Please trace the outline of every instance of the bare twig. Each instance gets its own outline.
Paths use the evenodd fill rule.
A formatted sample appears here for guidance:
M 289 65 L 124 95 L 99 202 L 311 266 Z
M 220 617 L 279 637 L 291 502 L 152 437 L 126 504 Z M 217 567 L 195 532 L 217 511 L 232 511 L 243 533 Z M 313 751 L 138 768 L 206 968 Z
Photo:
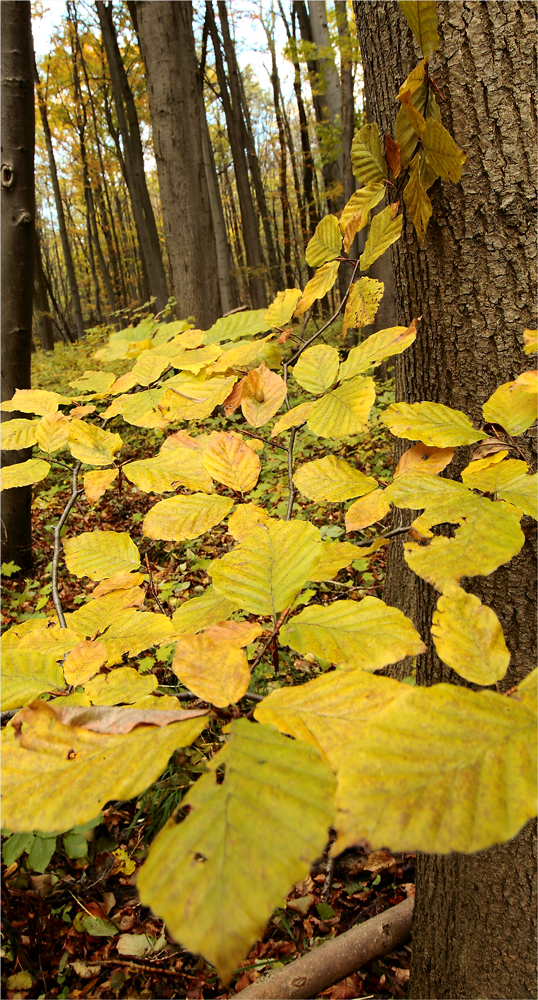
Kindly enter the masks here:
M 364 540 L 359 541 L 355 543 L 358 547 L 367 547 L 374 543 L 377 539 L 388 539 L 397 535 L 406 533 L 411 529 L 412 525 L 404 525 L 379 535 L 374 536 Z
M 66 628 L 66 622 L 59 596 L 58 587 L 58 575 L 60 551 L 61 533 L 63 527 L 73 506 L 82 490 L 78 489 L 78 475 L 82 464 L 79 460 L 73 468 L 72 477 L 72 490 L 71 495 L 54 530 L 54 544 L 52 564 L 52 597 L 59 623 L 61 628 Z
M 281 628 L 292 609 L 291 604 L 281 615 L 279 619 L 275 623 L 274 628 L 266 640 L 262 648 L 250 666 L 251 672 L 256 667 L 269 647 L 277 636 Z
M 172 612 L 167 612 L 159 597 L 153 578 L 153 576 L 149 560 L 148 554 L 146 552 L 145 559 L 146 567 L 149 575 L 150 583 L 150 588 L 152 595 L 160 610 L 162 614 L 172 619 Z
M 347 302 L 351 287 L 355 279 L 359 266 L 359 261 L 357 260 L 354 267 L 353 273 L 346 292 L 335 312 L 327 322 L 308 340 L 304 342 L 291 358 L 289 358 L 286 364 L 286 368 L 290 364 L 297 360 L 304 350 L 312 344 L 318 337 L 322 335 L 337 318 L 343 310 Z
M 289 439 L 287 453 L 288 451 L 288 473 L 289 495 L 287 511 L 285 520 L 289 521 L 291 518 L 295 494 L 295 488 L 293 480 L 293 451 L 295 438 L 297 431 L 297 427 L 292 427 Z

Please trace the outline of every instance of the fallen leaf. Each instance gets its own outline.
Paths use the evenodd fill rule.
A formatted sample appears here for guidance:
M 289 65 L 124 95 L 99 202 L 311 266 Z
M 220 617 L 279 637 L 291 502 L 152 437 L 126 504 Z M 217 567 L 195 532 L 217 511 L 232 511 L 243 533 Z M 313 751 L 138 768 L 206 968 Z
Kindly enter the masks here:
M 207 714 L 207 710 L 202 709 L 165 711 L 155 710 L 141 710 L 118 706 L 107 707 L 63 706 L 60 699 L 48 702 L 48 706 L 63 725 L 77 727 L 100 733 L 113 734 L 128 733 L 140 726 L 153 726 L 160 727 Z M 14 729 L 19 733 L 24 720 L 22 711 L 13 720 Z

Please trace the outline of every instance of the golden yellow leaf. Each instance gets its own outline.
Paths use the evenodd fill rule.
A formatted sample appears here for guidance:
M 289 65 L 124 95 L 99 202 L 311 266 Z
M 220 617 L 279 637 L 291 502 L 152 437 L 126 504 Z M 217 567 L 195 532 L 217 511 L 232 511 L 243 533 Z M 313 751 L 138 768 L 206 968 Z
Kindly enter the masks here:
M 381 182 L 388 174 L 377 124 L 366 124 L 354 134 L 351 150 L 351 160 L 354 175 L 357 179 L 360 187 L 366 184 Z
M 48 474 L 51 467 L 49 463 L 39 459 L 29 459 L 27 461 L 10 466 L 4 465 L 2 470 L 0 487 L 0 491 L 7 489 L 18 488 L 28 485 L 32 485 L 44 479 Z
M 83 684 L 96 674 L 106 662 L 108 658 L 106 647 L 97 640 L 82 640 L 68 653 L 64 661 L 63 667 L 65 679 L 67 684 L 75 686 Z
M 337 278 L 340 262 L 336 260 L 325 264 L 317 269 L 314 275 L 309 281 L 305 287 L 303 294 L 297 305 L 294 315 L 298 317 L 304 314 L 310 307 L 315 300 L 323 298 L 333 286 Z
M 339 502 L 371 492 L 377 489 L 377 481 L 372 477 L 368 477 L 344 460 L 332 455 L 328 455 L 323 458 L 301 465 L 294 475 L 293 480 L 298 489 L 308 498 L 316 501 L 325 500 L 333 502 Z
M 257 310 L 247 310 L 233 314 L 229 316 L 220 318 L 204 335 L 204 342 L 208 344 L 254 336 L 258 333 L 268 332 L 270 328 L 265 320 L 266 308 Z
M 147 537 L 171 541 L 180 541 L 198 537 L 206 531 L 218 524 L 229 514 L 234 505 L 234 501 L 227 497 L 197 493 L 190 496 L 178 496 L 160 501 L 148 512 L 143 523 L 143 534 Z
M 418 137 L 409 120 L 406 111 L 402 105 L 398 112 L 395 125 L 395 138 L 400 148 L 401 162 L 404 167 L 408 165 L 416 152 L 419 141 Z M 400 90 L 400 98 L 407 90 L 411 89 L 413 106 L 422 114 L 440 123 L 441 117 L 439 107 L 431 88 L 426 86 L 425 82 L 419 83 L 417 87 L 413 86 L 409 87 L 407 80 Z M 437 176 L 433 170 L 434 178 Z
M 385 208 L 372 219 L 365 247 L 360 259 L 361 270 L 365 271 L 400 237 L 403 223 L 403 215 L 397 215 L 398 209 L 398 203 L 394 203 Z
M 311 267 L 318 267 L 332 260 L 340 254 L 341 250 L 342 239 L 337 218 L 333 215 L 326 215 L 318 224 L 315 231 L 306 248 L 306 262 Z
M 88 424 L 85 421 L 73 418 L 69 426 L 68 445 L 73 457 L 85 464 L 103 466 L 110 465 L 123 443 L 119 434 L 109 432 L 94 425 Z
M 414 225 L 419 241 L 424 244 L 427 227 L 432 214 L 432 205 L 422 178 L 421 168 L 423 161 L 423 152 L 418 152 L 411 162 L 409 181 L 403 192 L 404 201 Z
M 358 499 L 348 510 L 345 517 L 346 531 L 360 530 L 373 524 L 378 521 L 383 519 L 390 509 L 390 502 L 385 496 L 385 490 L 378 489 Z
M 250 672 L 245 652 L 235 643 L 216 640 L 202 633 L 195 635 L 183 635 L 178 641 L 172 664 L 173 671 L 186 687 L 203 700 L 222 708 L 238 702 L 247 691 L 250 683 Z
M 408 90 L 412 95 L 423 84 L 425 75 L 425 60 L 422 60 L 411 72 L 399 89 L 398 96 L 399 100 Z
M 536 474 L 529 475 L 529 468 L 525 462 L 513 459 L 499 462 L 487 459 L 473 462 L 462 471 L 462 480 L 469 488 L 495 494 L 500 498 L 518 507 L 527 515 L 537 519 L 538 515 L 537 506 L 537 492 L 538 478 Z M 508 453 L 500 452 L 501 458 Z
M 298 302 L 302 294 L 300 290 L 295 288 L 289 288 L 278 292 L 275 299 L 269 307 L 265 316 L 265 321 L 270 327 L 282 328 L 290 321 L 292 317 Z
M 153 382 L 157 380 L 170 365 L 169 359 L 153 350 L 143 352 L 139 355 L 131 373 L 132 378 L 135 380 L 135 384 L 143 386 L 149 386 Z
M 428 118 L 425 127 L 422 139 L 426 161 L 440 177 L 446 180 L 451 180 L 455 183 L 459 183 L 463 165 L 466 159 L 466 154 L 460 150 L 454 140 L 442 124 L 432 118 Z
M 208 370 L 212 373 L 228 372 L 234 369 L 242 369 L 247 367 L 258 359 L 260 353 L 273 335 L 269 334 L 267 338 L 246 342 L 241 342 L 235 346 L 225 345 L 223 350 L 219 359 L 212 364 Z
M 483 406 L 483 412 L 484 420 L 490 423 L 498 424 L 513 436 L 518 436 L 530 427 L 535 421 L 537 414 L 537 403 L 536 386 L 531 379 L 523 378 L 533 373 L 525 373 L 514 381 L 500 385 Z
M 437 11 L 437 5 L 435 0 L 399 0 L 398 4 L 402 11 L 420 47 L 422 53 L 426 60 L 439 46 Z
M 61 449 L 67 444 L 70 426 L 70 418 L 57 411 L 56 412 L 44 415 L 38 423 L 36 429 L 36 442 L 42 451 L 50 454 Z
M 103 415 L 108 419 L 120 412 L 125 422 L 135 426 L 160 429 L 165 429 L 169 421 L 163 403 L 164 398 L 167 393 L 163 386 L 145 391 L 118 397 Z
M 538 330 L 526 329 L 524 331 L 524 354 L 530 354 L 538 351 Z
M 34 629 L 21 636 L 17 645 L 18 649 L 30 649 L 36 653 L 54 653 L 56 659 L 59 660 L 80 641 L 80 635 L 71 628 L 62 628 L 52 619 L 48 619 L 43 627 Z
M 79 577 L 86 576 L 96 581 L 110 577 L 119 572 L 137 569 L 140 565 L 140 557 L 137 547 L 128 533 L 111 531 L 94 530 L 90 532 L 84 532 L 77 536 L 63 539 L 66 566 L 70 572 Z
M 31 648 L 7 648 L 2 644 L 1 674 L 2 678 L 1 695 L 1 710 L 6 711 L 19 708 L 45 692 L 65 687 L 64 676 L 56 653 L 52 651 L 39 652 Z
M 419 443 L 404 452 L 399 461 L 394 472 L 393 479 L 405 474 L 420 474 L 435 475 L 445 469 L 454 456 L 455 448 L 440 448 Z
M 370 211 L 374 207 L 384 198 L 385 186 L 382 182 L 372 182 L 354 192 L 340 215 L 339 224 L 342 233 L 344 234 L 351 220 L 359 213 L 361 217 L 360 225 L 357 231 L 359 231 L 368 224 Z
M 228 524 L 228 532 L 238 541 L 242 541 L 251 529 L 261 523 L 266 523 L 270 518 L 269 514 L 262 508 L 253 503 L 246 504 L 238 504 L 229 519 Z
M 127 392 L 138 384 L 132 370 L 117 378 L 111 386 L 109 391 L 111 395 L 114 395 Z M 71 412 L 73 416 L 82 416 L 83 414 Z
M 114 469 L 96 470 L 85 473 L 83 479 L 85 496 L 90 505 L 95 504 L 104 494 L 109 486 L 116 480 L 119 475 L 119 469 Z
M 248 424 L 255 428 L 259 428 L 268 422 L 279 409 L 286 395 L 286 384 L 281 376 L 267 368 L 264 362 L 256 369 L 252 369 L 243 383 L 241 405 L 242 412 Z
M 321 542 L 321 555 L 319 563 L 311 578 L 311 582 L 320 582 L 333 580 L 339 571 L 350 564 L 353 560 L 362 557 L 364 550 L 350 542 Z
M 204 631 L 203 635 L 212 640 L 218 642 L 225 642 L 234 644 L 240 647 L 244 647 L 252 643 L 263 633 L 263 627 L 256 623 L 246 621 L 242 622 L 230 621 L 226 620 L 217 622 Z
M 484 439 L 487 435 L 483 432 L 474 428 L 469 418 L 463 413 L 439 403 L 421 402 L 412 404 L 402 403 L 391 404 L 381 416 L 381 420 L 390 430 L 393 435 L 423 442 L 424 444 L 444 448 L 469 444 Z
M 172 641 L 177 633 L 170 619 L 163 615 L 134 610 L 128 600 L 129 591 L 115 592 L 97 600 L 92 600 L 84 607 L 66 617 L 68 625 L 87 637 L 96 638 L 106 647 L 108 658 L 105 666 L 109 667 L 121 662 L 124 655 L 135 656 L 143 650 L 162 643 Z M 121 599 L 124 593 L 126 595 L 122 608 Z
M 42 415 L 56 411 L 60 405 L 73 402 L 70 397 L 66 397 L 58 393 L 45 390 L 35 389 L 17 389 L 11 400 L 5 401 L 0 404 L 0 410 L 12 412 L 16 411 L 33 413 Z
M 194 634 L 228 618 L 240 606 L 228 600 L 223 594 L 218 593 L 211 585 L 201 596 L 185 601 L 172 617 L 172 624 L 175 631 L 175 637 L 179 634 Z
M 247 492 L 255 486 L 258 480 L 261 468 L 260 459 L 248 445 L 236 436 L 225 432 L 220 432 L 210 443 L 204 452 L 202 460 L 204 467 L 213 479 L 229 487 L 234 491 L 242 493 Z
M 304 403 L 294 407 L 277 420 L 271 432 L 271 437 L 274 437 L 286 430 L 294 426 L 298 426 L 305 423 L 317 404 L 316 402 Z
M 36 431 L 40 421 L 18 418 L 1 422 L 0 428 L 1 450 L 19 450 L 25 448 L 32 447 L 36 442 Z
M 130 463 L 123 466 L 122 471 L 128 480 L 134 483 L 138 488 L 147 493 L 174 492 L 180 485 L 190 490 L 213 493 L 214 485 L 202 462 L 202 452 L 188 447 L 165 448 L 155 457 Z
M 101 371 L 85 371 L 82 376 L 73 381 L 69 382 L 69 385 L 83 393 L 94 391 L 101 394 L 106 394 L 110 389 L 117 377 L 114 374 Z
M 215 344 L 211 344 L 195 349 L 181 351 L 171 357 L 170 362 L 171 366 L 182 371 L 189 371 L 196 375 L 209 365 L 219 359 L 223 353 L 222 348 Z
M 194 718 L 159 728 L 154 725 L 144 725 L 125 735 L 112 735 L 97 733 L 76 725 L 65 725 L 59 721 L 54 710 L 54 704 L 36 701 L 16 717 L 25 727 L 15 741 L 5 745 L 3 752 L 3 820 L 13 832 L 34 831 L 37 815 L 43 831 L 58 832 L 87 822 L 95 817 L 107 801 L 114 800 L 127 800 L 139 795 L 161 775 L 174 751 L 193 742 L 205 726 L 206 718 Z
M 361 277 L 351 286 L 345 312 L 342 333 L 344 337 L 348 328 L 362 328 L 371 324 L 374 319 L 384 292 L 384 283 L 368 277 Z
M 337 388 L 317 401 L 308 417 L 308 428 L 318 436 L 329 438 L 336 438 L 359 433 L 365 429 L 369 413 L 375 399 L 375 385 L 372 378 L 364 378 L 358 377 L 345 382 Z
M 352 348 L 346 360 L 341 364 L 338 377 L 341 382 L 364 372 L 369 368 L 378 364 L 383 360 L 395 354 L 401 353 L 414 342 L 416 335 L 416 326 L 417 320 L 413 320 L 408 328 L 400 327 L 394 327 L 379 331 L 369 336 L 356 348 Z
M 293 369 L 294 378 L 302 387 L 312 394 L 318 395 L 328 391 L 337 378 L 339 363 L 338 351 L 333 347 L 326 345 L 320 345 L 309 348 L 302 353 Z
M 477 596 L 465 592 L 462 588 L 452 583 L 447 583 L 437 603 L 437 609 L 434 613 L 431 630 L 438 656 L 444 663 L 470 682 L 483 685 L 493 685 L 505 676 L 510 658 L 500 623 L 494 611 L 483 605 Z
M 106 675 L 100 674 L 83 684 L 84 690 L 92 705 L 105 706 L 112 706 L 122 704 L 130 704 L 147 695 L 155 689 L 158 685 L 157 677 L 152 674 L 141 675 L 134 668 L 123 666 L 112 670 Z
M 132 591 L 132 588 L 136 587 L 144 581 L 145 577 L 143 573 L 139 572 L 120 571 L 112 576 L 98 583 L 92 593 L 92 600 L 115 591 Z
M 400 97 L 402 107 L 414 132 L 419 136 L 423 136 L 426 122 L 424 117 L 413 103 L 411 91 L 407 90 Z

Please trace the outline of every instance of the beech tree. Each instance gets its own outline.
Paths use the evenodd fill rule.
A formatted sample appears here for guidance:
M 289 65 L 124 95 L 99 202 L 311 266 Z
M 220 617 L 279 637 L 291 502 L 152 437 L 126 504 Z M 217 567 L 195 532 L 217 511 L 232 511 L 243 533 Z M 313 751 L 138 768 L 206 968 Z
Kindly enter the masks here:
M 536 4 L 531 2 L 438 3 L 440 45 L 431 61 L 430 95 L 438 95 L 441 118 L 468 156 L 458 188 L 439 179 L 430 190 L 431 213 L 425 245 L 421 244 L 407 215 L 402 241 L 394 246 L 398 316 L 421 315 L 420 332 L 412 348 L 396 364 L 396 399 L 412 403 L 425 398 L 464 410 L 476 419 L 482 402 L 499 382 L 515 378 L 522 369 L 521 328 L 534 323 L 536 280 L 536 129 L 535 114 Z M 530 822 L 511 843 L 475 855 L 419 856 L 410 997 L 535 996 L 535 904 L 533 900 L 535 826 Z M 418 6 L 423 17 L 436 5 L 372 1 L 354 4 L 369 110 L 383 137 L 388 133 L 401 143 L 407 129 L 409 146 L 403 162 L 409 162 L 418 140 L 410 135 L 403 107 L 396 118 L 395 92 L 417 62 L 417 46 L 398 9 Z M 535 660 L 536 578 L 535 542 L 531 531 L 518 557 L 491 577 L 474 579 L 471 590 L 496 610 L 511 650 L 511 663 L 500 690 L 516 685 Z M 391 550 L 387 583 L 388 601 L 402 608 L 420 627 L 430 619 L 437 597 L 432 587 L 410 572 L 396 543 Z M 441 661 L 433 644 L 418 660 L 417 681 L 429 685 L 447 680 L 462 684 Z M 518 453 L 532 460 L 532 440 L 518 438 Z M 456 478 L 466 458 L 465 451 L 446 474 Z M 422 91 L 414 103 L 422 107 L 427 91 Z M 512 68 L 508 78 L 502 69 L 508 61 Z

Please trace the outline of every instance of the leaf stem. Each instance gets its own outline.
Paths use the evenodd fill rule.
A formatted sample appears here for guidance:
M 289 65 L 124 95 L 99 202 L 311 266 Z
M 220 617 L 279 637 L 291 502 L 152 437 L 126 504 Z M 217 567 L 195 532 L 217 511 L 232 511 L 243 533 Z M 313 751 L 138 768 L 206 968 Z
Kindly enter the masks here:
M 78 475 L 82 464 L 80 461 L 75 464 L 72 474 L 72 488 L 71 495 L 60 517 L 54 530 L 54 544 L 52 564 L 52 596 L 53 602 L 58 618 L 59 623 L 61 628 L 67 628 L 64 614 L 59 596 L 58 587 L 58 575 L 60 551 L 61 533 L 63 527 L 73 506 L 82 490 L 78 488 Z

